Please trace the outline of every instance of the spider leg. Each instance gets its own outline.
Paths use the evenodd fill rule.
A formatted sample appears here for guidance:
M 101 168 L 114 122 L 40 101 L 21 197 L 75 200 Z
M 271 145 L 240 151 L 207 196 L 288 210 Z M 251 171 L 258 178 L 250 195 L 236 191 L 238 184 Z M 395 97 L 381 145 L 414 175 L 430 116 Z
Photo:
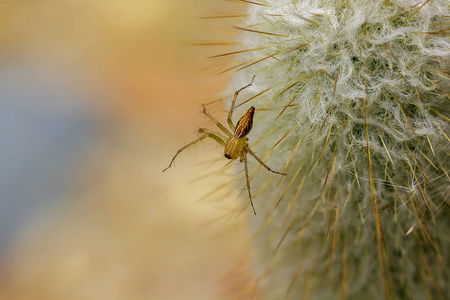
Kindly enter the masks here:
M 243 90 L 252 85 L 255 78 L 255 76 L 253 76 L 252 81 L 247 85 L 241 88 L 234 93 L 234 95 L 229 113 L 228 114 L 227 121 L 229 125 L 229 127 L 232 129 L 233 133 L 235 129 L 235 125 L 231 122 L 233 121 L 231 120 L 234 109 L 235 104 L 238 94 Z
M 263 166 L 269 171 L 276 174 L 282 175 L 284 176 L 288 174 L 279 172 L 273 170 L 264 163 L 247 145 L 245 148 L 245 152 L 246 151 L 251 155 Z
M 228 139 L 229 138 L 219 133 L 209 130 L 205 128 L 199 128 L 198 133 L 205 135 L 211 138 L 217 142 L 219 144 L 224 147 L 225 147 L 226 142 Z
M 203 108 L 203 113 L 212 121 L 228 136 L 232 136 L 232 133 L 226 128 L 218 121 L 211 115 L 208 113 L 204 104 L 202 104 Z
M 248 171 L 247 161 L 247 157 L 245 153 L 242 154 L 242 155 L 244 162 L 245 170 L 246 184 L 250 201 L 250 203 L 252 207 L 254 213 L 256 216 L 256 212 L 254 207 L 250 190 L 250 185 Z
M 170 168 L 175 160 L 176 157 L 183 151 L 199 142 L 208 137 L 212 138 L 214 140 L 220 144 L 220 145 L 225 146 L 225 143 L 226 139 L 223 135 L 219 134 L 216 133 L 204 128 L 200 128 L 198 132 L 202 134 L 200 137 L 186 145 L 179 149 L 172 159 L 168 167 L 163 170 L 163 172 Z

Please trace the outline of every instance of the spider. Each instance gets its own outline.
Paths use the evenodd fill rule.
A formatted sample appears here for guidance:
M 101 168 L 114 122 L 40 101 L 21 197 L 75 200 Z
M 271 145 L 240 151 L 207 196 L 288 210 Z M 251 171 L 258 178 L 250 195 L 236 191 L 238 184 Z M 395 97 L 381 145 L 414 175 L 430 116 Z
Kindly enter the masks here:
M 253 77 L 252 81 L 248 84 L 235 92 L 227 119 L 230 131 L 207 112 L 205 105 L 203 103 L 203 112 L 223 133 L 217 133 L 204 128 L 198 130 L 200 137 L 179 149 L 172 159 L 169 165 L 163 172 L 171 167 L 176 157 L 184 150 L 208 137 L 213 139 L 219 144 L 224 147 L 224 156 L 228 159 L 234 160 L 239 158 L 240 162 L 244 162 L 245 168 L 246 185 L 250 201 L 254 213 L 256 216 L 256 211 L 253 204 L 248 173 L 247 158 L 247 153 L 254 157 L 258 162 L 270 172 L 284 176 L 285 173 L 278 172 L 273 170 L 269 167 L 250 149 L 247 136 L 251 130 L 253 125 L 253 117 L 256 109 L 253 106 L 249 108 L 247 112 L 237 121 L 236 126 L 232 123 L 232 117 L 237 97 L 241 91 L 252 85 L 255 77 Z

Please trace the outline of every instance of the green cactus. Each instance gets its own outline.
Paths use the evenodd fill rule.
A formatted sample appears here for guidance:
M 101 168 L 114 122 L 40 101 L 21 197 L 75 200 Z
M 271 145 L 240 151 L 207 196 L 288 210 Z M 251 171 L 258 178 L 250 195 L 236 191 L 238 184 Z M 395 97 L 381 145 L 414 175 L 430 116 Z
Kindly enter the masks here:
M 249 142 L 260 140 L 253 148 L 273 169 L 289 173 L 281 180 L 261 169 L 252 179 L 252 186 L 258 196 L 254 200 L 257 216 L 248 208 L 248 219 L 256 236 L 253 245 L 257 275 L 263 299 L 450 299 L 450 234 L 449 210 L 450 82 L 449 0 L 397 1 L 350 0 L 259 0 L 249 1 L 247 17 L 238 27 L 240 45 L 233 82 L 237 85 L 247 84 L 255 74 L 254 84 L 240 94 L 240 102 L 253 98 L 239 108 L 245 110 L 252 105 L 258 108 Z M 250 168 L 259 168 L 258 162 L 250 162 Z

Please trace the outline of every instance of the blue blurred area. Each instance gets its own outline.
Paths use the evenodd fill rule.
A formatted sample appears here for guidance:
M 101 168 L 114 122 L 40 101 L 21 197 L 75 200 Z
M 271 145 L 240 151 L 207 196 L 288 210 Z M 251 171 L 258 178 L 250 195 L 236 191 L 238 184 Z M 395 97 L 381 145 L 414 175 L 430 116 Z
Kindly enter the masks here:
M 58 72 L 45 72 L 18 65 L 0 66 L 0 250 L 18 227 L 38 209 L 50 208 L 62 199 L 73 173 L 69 168 L 83 165 L 83 152 L 93 141 L 99 133 L 100 123 L 86 103 L 90 103 L 87 93 L 80 92 L 77 88 L 64 81 Z

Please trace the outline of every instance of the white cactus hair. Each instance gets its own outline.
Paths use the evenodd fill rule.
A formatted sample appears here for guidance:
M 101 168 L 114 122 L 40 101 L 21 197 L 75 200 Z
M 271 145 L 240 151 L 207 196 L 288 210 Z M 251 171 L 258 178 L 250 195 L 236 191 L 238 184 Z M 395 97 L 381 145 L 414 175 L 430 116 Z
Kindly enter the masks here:
M 254 129 L 250 134 L 250 141 L 260 140 L 252 149 L 261 155 L 273 169 L 289 173 L 281 180 L 260 170 L 252 179 L 252 186 L 258 196 L 254 201 L 258 216 L 248 211 L 248 218 L 256 235 L 254 242 L 256 272 L 264 299 L 450 299 L 450 259 L 449 186 L 450 104 L 450 42 L 448 38 L 450 15 L 448 0 L 396 1 L 350 0 L 262 0 L 249 2 L 247 17 L 238 27 L 240 44 L 236 57 L 234 85 L 245 85 L 256 75 L 253 85 L 240 94 L 240 103 L 250 99 L 241 109 L 254 105 L 257 110 Z M 259 164 L 255 163 L 249 167 L 256 169 Z

